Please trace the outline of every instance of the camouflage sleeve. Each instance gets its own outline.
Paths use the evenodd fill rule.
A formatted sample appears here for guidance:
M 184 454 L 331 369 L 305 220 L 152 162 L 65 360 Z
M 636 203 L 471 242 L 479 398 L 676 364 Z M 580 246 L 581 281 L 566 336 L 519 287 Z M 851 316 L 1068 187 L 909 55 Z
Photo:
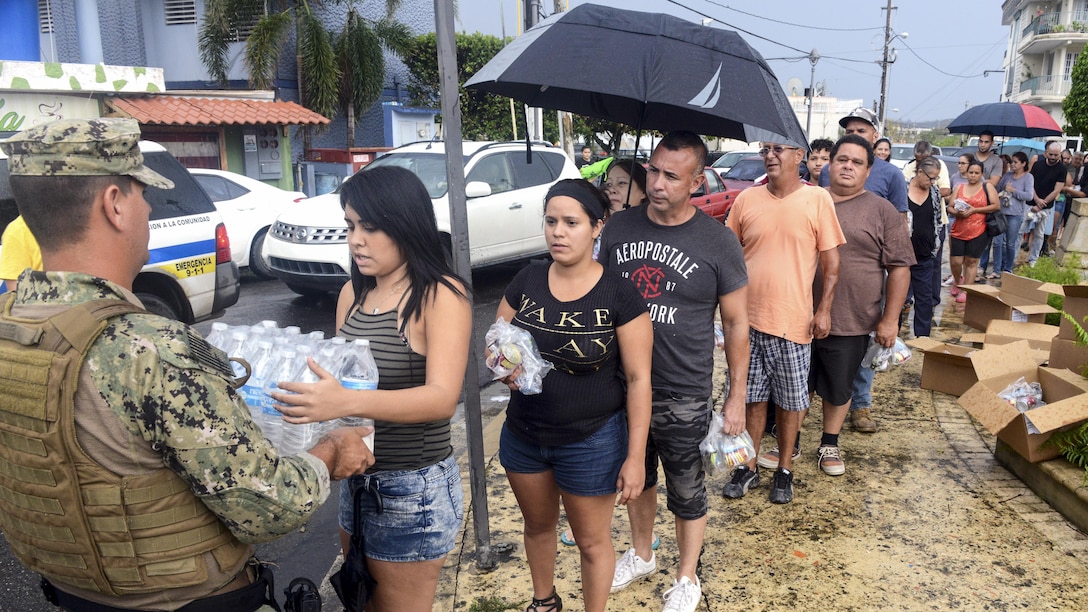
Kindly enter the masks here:
M 298 528 L 327 499 L 329 492 L 329 474 L 323 462 L 307 454 L 291 457 L 280 456 L 251 419 L 248 407 L 231 385 L 230 370 L 221 351 L 212 348 L 185 325 L 156 316 L 130 315 L 115 319 L 91 349 L 87 362 L 101 395 L 133 432 L 161 454 L 165 466 L 187 481 L 192 491 L 245 543 L 269 540 Z

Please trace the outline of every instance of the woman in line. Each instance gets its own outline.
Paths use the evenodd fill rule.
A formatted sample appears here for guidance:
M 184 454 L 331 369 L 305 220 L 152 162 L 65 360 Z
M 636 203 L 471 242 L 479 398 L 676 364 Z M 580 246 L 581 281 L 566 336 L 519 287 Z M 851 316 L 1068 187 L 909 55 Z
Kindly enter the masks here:
M 343 337 L 368 339 L 379 371 L 378 390 L 350 390 L 311 360 L 310 367 L 321 379 L 315 383 L 280 383 L 286 393 L 273 393 L 288 423 L 308 423 L 350 416 L 375 419 L 374 464 L 364 475 L 353 477 L 341 485 L 339 517 L 343 550 L 346 557 L 354 524 L 353 493 L 361 486 L 371 492 L 363 495 L 367 567 L 378 583 L 369 609 L 373 612 L 430 612 L 443 562 L 459 534 L 464 515 L 460 471 L 451 450 L 450 423 L 461 393 L 471 335 L 472 315 L 464 283 L 448 266 L 430 198 L 423 184 L 408 170 L 396 167 L 377 167 L 357 173 L 340 188 L 352 261 L 351 280 L 341 290 L 336 309 L 336 326 Z
M 891 157 L 891 143 L 889 139 L 885 138 L 879 138 L 875 144 L 874 148 L 874 152 L 877 158 L 879 158 L 885 161 L 889 161 Z
M 910 298 L 915 302 L 913 329 L 915 337 L 930 337 L 934 306 L 933 267 L 940 264 L 936 258 L 941 238 L 943 201 L 936 183 L 940 175 L 940 161 L 934 157 L 926 157 L 919 162 L 914 176 L 908 184 L 908 200 L 912 223 L 911 241 L 913 245 L 917 263 L 911 266 Z
M 971 162 L 975 161 L 975 157 L 970 153 L 965 153 L 958 157 L 956 172 L 949 177 L 950 185 L 950 194 L 946 199 L 945 204 L 951 203 L 957 190 L 958 186 L 967 182 L 966 174 L 968 167 Z M 942 207 L 942 221 L 943 223 L 941 241 L 941 245 L 936 256 L 938 261 L 943 261 L 943 250 L 947 240 L 947 233 L 950 220 L 945 207 Z M 947 286 L 952 285 L 954 278 L 950 272 L 944 279 L 942 285 Z M 935 289 L 935 295 L 938 299 L 935 305 L 939 303 L 939 297 L 940 289 Z
M 606 173 L 606 179 L 601 189 L 609 199 L 609 207 L 606 211 L 606 218 L 619 211 L 628 208 L 642 205 L 647 202 L 646 180 L 647 174 L 646 170 L 642 165 L 628 158 L 614 160 Z
M 982 180 L 983 164 L 977 160 L 970 163 L 966 173 L 967 183 L 960 184 L 953 193 L 953 201 L 947 208 L 948 215 L 954 218 L 950 232 L 951 238 L 950 265 L 954 281 L 950 292 L 959 304 L 966 301 L 966 295 L 961 287 L 975 282 L 979 259 L 983 251 L 990 244 L 990 239 L 986 232 L 985 214 L 1000 209 L 997 191 L 989 182 Z
M 1033 202 L 1034 190 L 1034 178 L 1027 170 L 1028 159 L 1025 153 L 1017 152 L 1012 155 L 1011 171 L 1002 176 L 997 186 L 1008 225 L 1007 232 L 993 238 L 993 247 L 994 273 L 989 278 L 999 278 L 1002 272 L 1012 272 L 1018 248 L 1020 244 L 1020 228 L 1025 212 Z
M 645 482 L 645 453 L 651 406 L 650 368 L 653 333 L 645 303 L 631 282 L 606 272 L 592 257 L 593 243 L 601 231 L 607 202 L 600 191 L 584 180 L 561 180 L 548 191 L 544 211 L 545 236 L 553 262 L 527 266 L 510 281 L 496 315 L 531 333 L 543 357 L 556 367 L 544 377 L 540 394 L 521 394 L 513 375 L 502 380 L 512 389 L 505 425 L 501 433 L 499 457 L 524 518 L 524 546 L 532 577 L 534 596 L 526 612 L 558 612 L 563 606 L 553 584 L 557 548 L 556 535 L 561 499 L 580 552 L 584 611 L 605 611 L 616 561 L 610 528 L 618 491 L 620 504 L 640 496 Z

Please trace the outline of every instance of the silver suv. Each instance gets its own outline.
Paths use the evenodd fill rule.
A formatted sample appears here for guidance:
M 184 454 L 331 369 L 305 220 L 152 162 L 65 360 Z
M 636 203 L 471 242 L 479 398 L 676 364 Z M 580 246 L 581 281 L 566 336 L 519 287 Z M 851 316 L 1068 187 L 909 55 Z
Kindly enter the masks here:
M 548 189 L 559 179 L 580 177 L 580 173 L 563 151 L 545 143 L 533 143 L 531 163 L 527 161 L 525 142 L 465 142 L 464 147 L 468 225 L 471 266 L 478 267 L 545 254 L 547 249 L 543 234 L 543 201 Z M 263 255 L 272 273 L 298 293 L 307 294 L 339 290 L 349 278 L 350 258 L 346 247 L 347 233 L 337 192 L 308 199 L 306 205 L 280 215 L 265 240 Z M 409 144 L 390 151 L 359 172 L 378 166 L 399 166 L 409 169 L 420 178 L 432 199 L 438 227 L 449 247 L 451 233 L 444 142 Z

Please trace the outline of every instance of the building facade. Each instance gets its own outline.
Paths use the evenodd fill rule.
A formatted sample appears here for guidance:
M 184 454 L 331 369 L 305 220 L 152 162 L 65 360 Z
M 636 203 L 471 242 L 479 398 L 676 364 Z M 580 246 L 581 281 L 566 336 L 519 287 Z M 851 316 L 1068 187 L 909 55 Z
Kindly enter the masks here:
M 1088 0 L 1041 1 L 1019 0 L 1005 0 L 1002 5 L 1002 24 L 1010 26 L 1008 45 L 1005 56 L 1005 85 L 1001 100 L 1035 105 L 1047 110 L 1059 125 L 1066 125 L 1061 103 L 1070 90 L 1072 66 L 1088 41 Z

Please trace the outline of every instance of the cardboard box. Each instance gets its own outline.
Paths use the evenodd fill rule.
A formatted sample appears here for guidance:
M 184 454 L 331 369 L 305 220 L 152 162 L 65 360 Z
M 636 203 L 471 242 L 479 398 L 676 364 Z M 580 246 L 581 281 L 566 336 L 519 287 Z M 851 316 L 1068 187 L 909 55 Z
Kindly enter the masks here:
M 1083 327 L 1087 325 L 1084 320 L 1088 315 L 1088 286 L 1082 285 L 1064 285 L 1057 289 L 1050 289 L 1054 293 L 1059 293 L 1063 295 L 1062 312 L 1069 314 Z M 1063 316 L 1060 323 L 1060 330 L 1057 337 L 1066 340 L 1074 340 L 1074 325 Z
M 926 338 L 917 338 L 906 342 L 908 347 L 924 352 L 920 388 L 957 396 L 961 395 L 978 381 L 970 359 L 970 354 L 979 349 L 954 344 L 942 343 Z
M 1078 346 L 1074 340 L 1064 339 L 1059 337 L 1052 341 L 1049 357 L 1048 368 L 1068 369 L 1080 375 L 1088 360 L 1088 346 Z
M 963 287 L 967 294 L 967 298 L 963 319 L 964 324 L 979 330 L 985 330 L 991 320 L 1004 320 L 1020 322 L 1045 323 L 1046 314 L 1058 312 L 1047 304 L 1048 293 L 1040 288 L 1045 284 L 1040 281 L 1007 273 L 1003 273 L 1000 288 L 984 284 L 971 284 Z
M 983 339 L 984 348 L 993 345 L 999 345 L 1008 344 L 1020 340 L 1028 341 L 1030 348 L 1049 353 L 1052 340 L 1059 334 L 1059 327 L 1043 323 L 1018 322 L 994 319 L 988 325 Z
M 1038 462 L 1058 456 L 1057 449 L 1041 446 L 1054 432 L 1072 427 L 1088 418 L 1088 380 L 1068 370 L 1041 367 L 1035 364 L 1028 344 L 1025 340 L 1009 344 L 993 346 L 973 352 L 971 359 L 978 381 L 959 398 L 958 403 L 988 430 L 1030 462 Z M 1046 405 L 1021 414 L 1013 405 L 997 396 L 1006 387 L 1022 377 L 1027 381 L 1040 383 Z M 1038 430 L 1037 434 L 1028 433 L 1027 417 Z

